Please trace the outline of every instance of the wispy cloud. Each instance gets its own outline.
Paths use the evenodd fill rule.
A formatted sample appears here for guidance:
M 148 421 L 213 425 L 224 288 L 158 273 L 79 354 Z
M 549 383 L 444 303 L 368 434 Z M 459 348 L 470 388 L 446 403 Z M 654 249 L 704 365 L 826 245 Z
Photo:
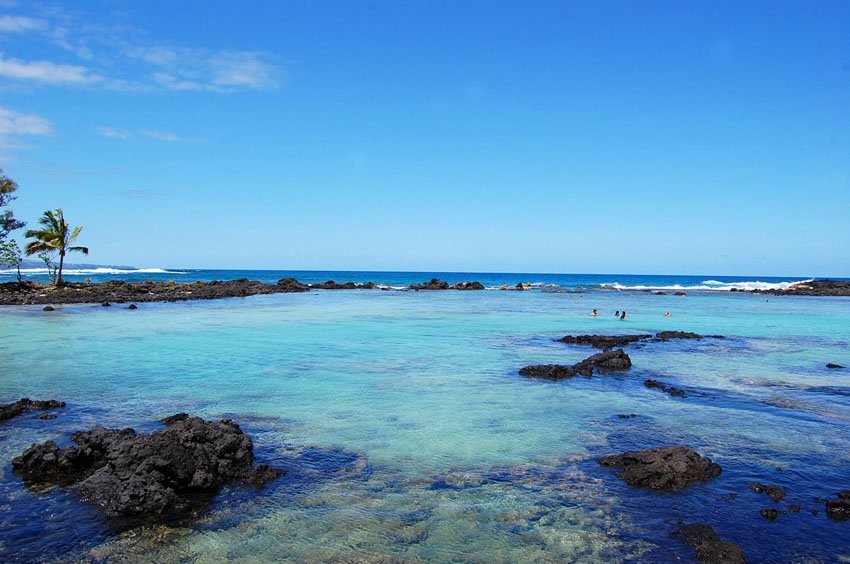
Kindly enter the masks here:
M 47 22 L 42 19 L 28 17 L 24 16 L 2 15 L 0 18 L 0 32 L 7 33 L 21 33 L 31 31 L 39 31 L 47 28 Z
M 138 137 L 145 137 L 170 142 L 188 142 L 192 143 L 205 142 L 206 140 L 202 138 L 195 138 L 182 136 L 170 131 L 152 130 L 143 129 L 135 132 L 103 126 L 94 128 L 98 133 L 105 137 L 126 140 L 132 139 Z
M 23 141 L 22 137 L 29 136 L 41 136 L 50 135 L 54 132 L 51 123 L 46 119 L 35 114 L 22 113 L 0 106 L 0 157 L 4 160 L 12 160 L 14 151 L 27 148 L 33 148 L 30 144 Z
M 202 48 L 174 44 L 151 37 L 144 31 L 121 22 L 99 22 L 84 18 L 60 6 L 42 6 L 34 18 L 29 15 L 0 15 L 0 32 L 18 33 L 31 32 L 30 39 L 58 48 L 56 57 L 51 60 L 27 61 L 11 58 L 5 60 L 0 52 L 0 76 L 14 81 L 48 84 L 83 85 L 96 83 L 99 88 L 121 91 L 129 90 L 142 91 L 146 90 L 199 91 L 224 93 L 248 90 L 274 89 L 280 85 L 280 71 L 266 52 Z M 67 64 L 68 55 L 81 59 L 85 64 Z
M 6 59 L 0 52 L 0 76 L 19 81 L 33 81 L 50 84 L 70 83 L 75 84 L 90 83 L 102 80 L 102 78 L 85 67 L 73 65 L 57 64 L 47 61 L 38 61 L 28 62 L 17 59 Z
M 99 126 L 94 129 L 104 137 L 122 139 L 126 140 L 131 138 L 132 134 L 130 132 L 109 127 Z

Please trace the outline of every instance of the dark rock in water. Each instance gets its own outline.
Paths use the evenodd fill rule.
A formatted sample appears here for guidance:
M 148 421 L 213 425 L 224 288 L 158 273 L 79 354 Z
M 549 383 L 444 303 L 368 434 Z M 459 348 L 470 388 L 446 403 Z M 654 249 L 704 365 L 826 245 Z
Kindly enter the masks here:
M 674 339 L 692 339 L 699 340 L 703 338 L 701 335 L 694 333 L 690 332 L 676 331 L 663 331 L 656 334 L 656 339 L 663 341 Z
M 768 495 L 772 501 L 777 502 L 781 501 L 786 495 L 786 491 L 781 487 L 773 485 L 768 485 L 757 483 L 748 483 L 746 486 L 757 493 L 764 493 Z
M 619 467 L 618 477 L 632 486 L 673 491 L 678 491 L 696 482 L 707 481 L 720 475 L 722 471 L 720 466 L 685 446 L 669 446 L 631 452 L 599 458 L 599 463 L 605 466 Z
M 765 518 L 771 521 L 775 521 L 778 517 L 779 513 L 777 509 L 773 508 L 765 508 L 760 510 L 760 515 Z
M 110 307 L 111 305 L 109 301 L 103 301 L 101 304 L 102 307 Z
M 475 281 L 469 281 L 465 282 L 460 282 L 450 286 L 450 289 L 457 290 L 483 290 L 485 289 L 484 285 L 479 282 Z
M 652 294 L 655 295 L 668 295 L 665 292 L 661 291 L 653 291 Z
M 590 376 L 595 372 L 602 373 L 628 370 L 631 366 L 631 359 L 621 348 L 613 351 L 607 351 L 593 355 L 574 365 L 533 365 L 522 368 L 518 373 L 523 376 L 544 378 L 556 380 L 573 377 L 577 375 Z
M 65 406 L 65 402 L 53 400 L 39 401 L 41 400 L 31 400 L 28 398 L 23 398 L 15 402 L 7 404 L 0 404 L 0 422 L 2 422 L 25 413 L 35 411 L 41 411 L 61 408 Z
M 797 283 L 792 285 L 785 289 L 752 290 L 753 293 L 760 293 L 778 295 L 821 296 L 850 296 L 850 281 L 839 281 L 824 279 Z
M 167 426 L 187 419 L 191 416 L 184 412 L 182 412 L 166 417 L 159 421 Z
M 844 490 L 838 494 L 836 499 L 826 501 L 826 511 L 829 518 L 841 521 L 845 521 L 850 519 L 850 490 Z
M 575 377 L 579 373 L 575 365 L 562 365 L 550 364 L 548 365 L 534 365 L 523 367 L 518 373 L 523 376 L 549 379 L 556 380 Z
M 557 340 L 561 342 L 569 344 L 589 345 L 593 347 L 605 350 L 616 347 L 621 347 L 632 343 L 651 338 L 651 335 L 624 335 L 620 336 L 600 335 L 577 335 L 575 336 L 569 335 Z
M 412 290 L 448 290 L 451 286 L 446 282 L 437 278 L 433 278 L 429 281 L 421 284 L 417 284 L 411 285 L 408 288 Z
M 646 387 L 659 389 L 665 392 L 674 397 L 686 397 L 685 391 L 676 387 L 667 385 L 659 381 L 652 379 L 648 379 L 643 382 Z
M 136 310 L 139 308 L 134 304 L 130 304 L 127 309 L 132 310 Z
M 286 292 L 304 292 L 309 291 L 310 287 L 306 285 L 291 277 L 287 277 L 281 279 L 277 281 L 276 286 Z
M 734 543 L 723 541 L 713 528 L 706 524 L 688 524 L 680 527 L 672 535 L 695 549 L 698 562 L 716 564 L 740 564 L 746 562 L 743 550 Z
M 53 306 L 48 305 L 43 308 L 43 311 L 47 312 L 51 312 L 56 310 L 52 307 Z
M 310 284 L 310 289 L 337 290 L 369 289 L 373 289 L 378 286 L 372 282 L 368 282 L 364 284 L 358 284 L 350 281 L 341 284 L 331 280 L 326 281 L 326 282 L 318 284 Z
M 636 416 L 637 415 L 633 413 L 631 414 L 618 414 L 617 417 L 622 419 L 626 419 L 635 418 Z
M 846 368 L 842 365 L 831 363 L 827 363 L 826 366 L 826 368 L 831 369 L 841 369 Z
M 129 518 L 136 523 L 160 522 L 186 516 L 198 507 L 198 503 L 208 501 L 221 485 L 239 480 L 254 485 L 260 485 L 282 474 L 264 465 L 253 467 L 253 442 L 233 421 L 225 420 L 216 423 L 182 414 L 166 418 L 166 428 L 147 434 L 138 434 L 131 429 L 117 430 L 100 427 L 71 435 L 75 445 L 61 449 L 52 441 L 33 446 L 13 460 L 13 470 L 30 483 L 53 482 L 73 485 L 82 500 L 95 505 L 110 518 Z
M 49 420 L 56 419 L 57 415 L 50 413 L 47 413 L 37 416 L 37 419 L 44 420 Z
M 789 509 L 791 512 L 798 513 L 802 510 L 801 506 L 795 504 L 791 504 L 790 506 L 789 504 Z

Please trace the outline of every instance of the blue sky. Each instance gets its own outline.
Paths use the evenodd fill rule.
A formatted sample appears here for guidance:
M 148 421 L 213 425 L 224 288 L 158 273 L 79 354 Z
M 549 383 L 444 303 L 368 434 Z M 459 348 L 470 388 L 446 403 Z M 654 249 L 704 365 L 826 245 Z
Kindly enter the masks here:
M 176 267 L 469 271 L 663 273 L 850 276 L 850 2 L 492 2 L 347 2 L 83 1 L 63 3 L 0 0 L 0 166 L 21 185 L 16 214 L 33 223 L 44 209 L 62 206 L 72 223 L 85 225 L 81 241 L 91 247 L 90 262 Z

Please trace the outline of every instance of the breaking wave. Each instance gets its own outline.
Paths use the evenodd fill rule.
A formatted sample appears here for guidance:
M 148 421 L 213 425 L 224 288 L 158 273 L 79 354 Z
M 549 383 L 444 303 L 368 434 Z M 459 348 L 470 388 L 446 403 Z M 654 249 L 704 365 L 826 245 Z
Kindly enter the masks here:
M 67 276 L 80 275 L 78 276 L 107 275 L 132 274 L 189 274 L 186 272 L 169 270 L 158 268 L 124 269 L 104 267 L 96 268 L 68 269 L 63 270 L 63 275 Z M 49 274 L 47 268 L 21 268 L 21 275 L 45 275 Z M 0 275 L 17 275 L 16 271 L 11 268 L 6 270 L 0 270 Z
M 660 290 L 683 291 L 691 290 L 704 291 L 730 291 L 734 289 L 738 291 L 767 290 L 784 290 L 795 284 L 807 282 L 811 282 L 812 279 L 803 280 L 776 282 L 749 281 L 731 282 L 724 282 L 716 280 L 705 280 L 697 285 L 623 285 L 616 282 L 599 284 L 601 287 L 619 290 Z

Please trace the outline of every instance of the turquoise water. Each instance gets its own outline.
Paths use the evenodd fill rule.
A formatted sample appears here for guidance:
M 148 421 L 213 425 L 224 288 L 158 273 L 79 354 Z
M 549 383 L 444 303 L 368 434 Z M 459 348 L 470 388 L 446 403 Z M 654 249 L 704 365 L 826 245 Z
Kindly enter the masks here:
M 111 557 L 136 553 L 160 560 L 297 560 L 608 561 L 693 559 L 692 551 L 668 536 L 679 520 L 705 522 L 744 548 L 751 561 L 837 560 L 850 558 L 850 524 L 828 520 L 814 497 L 831 497 L 850 486 L 850 370 L 826 370 L 826 361 L 850 365 L 850 299 L 773 297 L 722 292 L 695 292 L 684 298 L 636 292 L 589 291 L 585 293 L 316 291 L 308 293 L 171 304 L 141 304 L 138 311 L 87 305 L 62 306 L 49 315 L 34 307 L 5 307 L 0 312 L 0 399 L 23 397 L 64 399 L 69 405 L 51 422 L 27 415 L 0 426 L 0 555 L 23 559 Z M 25 489 L 10 470 L 10 460 L 32 443 L 53 438 L 65 443 L 72 431 L 100 424 L 153 430 L 156 420 L 181 410 L 211 418 L 232 417 L 254 437 L 259 460 L 290 469 L 289 475 L 259 493 L 226 488 L 192 529 L 175 529 L 153 543 L 144 533 L 114 534 L 95 511 L 76 502 L 72 494 L 57 488 L 37 492 Z M 666 329 L 728 335 L 728 339 L 655 343 L 629 349 L 635 367 L 627 374 L 557 382 L 527 380 L 517 375 L 518 368 L 531 363 L 574 363 L 596 351 L 554 342 L 553 338 L 576 333 L 630 333 Z M 722 477 L 679 493 L 663 494 L 630 489 L 594 460 L 604 453 L 677 443 L 691 446 L 724 466 Z M 779 509 L 798 503 L 803 509 L 768 522 L 758 512 L 774 503 L 744 487 L 749 480 L 783 485 L 789 492 Z M 688 389 L 689 398 L 675 399 L 641 385 L 648 376 Z M 629 311 L 628 322 L 613 318 L 617 309 Z

